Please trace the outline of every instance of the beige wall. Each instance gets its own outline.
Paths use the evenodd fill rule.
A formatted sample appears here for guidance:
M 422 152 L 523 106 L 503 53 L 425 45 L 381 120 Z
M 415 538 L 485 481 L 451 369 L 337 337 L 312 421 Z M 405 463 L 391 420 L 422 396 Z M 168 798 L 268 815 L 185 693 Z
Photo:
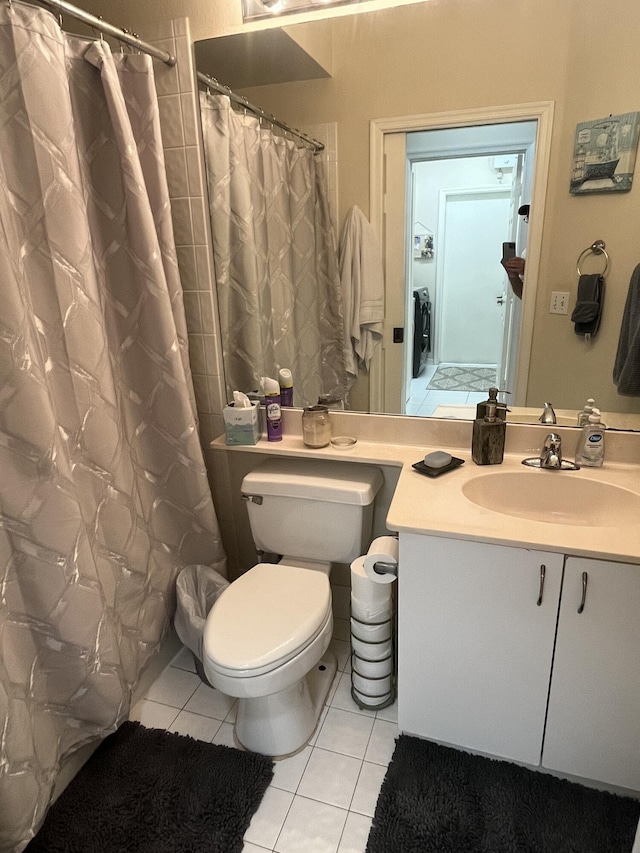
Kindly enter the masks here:
M 325 122 L 338 122 L 338 145 L 340 220 L 354 203 L 367 213 L 369 208 L 369 119 L 548 100 L 556 101 L 550 173 L 528 401 L 533 406 L 550 396 L 557 406 L 580 408 L 586 397 L 595 395 L 603 410 L 640 411 L 638 400 L 617 396 L 611 375 L 629 277 L 640 256 L 636 250 L 640 219 L 640 186 L 627 193 L 571 197 L 568 190 L 575 125 L 579 121 L 640 109 L 640 65 L 634 60 L 640 29 L 640 4 L 635 0 L 609 0 L 605 9 L 595 0 L 429 0 L 420 4 L 334 19 L 333 78 L 246 90 L 247 97 L 297 127 Z M 590 346 L 576 336 L 568 318 L 548 313 L 551 290 L 568 290 L 575 300 L 577 256 L 596 239 L 604 239 L 612 259 L 601 330 Z M 237 27 L 239 2 L 212 3 L 201 0 L 163 0 L 132 5 L 125 0 L 82 0 L 81 5 L 115 23 L 132 26 L 143 36 L 145 20 L 188 14 L 194 39 L 218 35 Z M 363 388 L 352 402 L 369 399 Z

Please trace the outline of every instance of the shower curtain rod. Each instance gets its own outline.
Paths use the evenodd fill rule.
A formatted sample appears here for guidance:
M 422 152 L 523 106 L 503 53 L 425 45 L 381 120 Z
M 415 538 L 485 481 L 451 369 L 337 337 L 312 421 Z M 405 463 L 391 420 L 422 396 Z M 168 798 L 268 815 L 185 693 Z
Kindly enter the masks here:
M 170 54 L 153 46 L 139 39 L 137 35 L 123 28 L 118 28 L 63 0 L 36 0 L 36 2 L 62 15 L 66 14 L 89 25 L 94 29 L 114 38 L 158 59 L 170 66 L 175 66 L 176 58 Z
M 275 116 L 268 114 L 261 108 L 252 104 L 245 98 L 233 92 L 230 88 L 219 83 L 216 79 L 205 73 L 198 71 L 197 74 L 198 80 L 208 87 L 213 88 L 217 91 L 227 96 L 232 101 L 240 105 L 266 121 L 299 138 L 312 147 L 316 154 L 324 150 L 324 145 L 318 141 L 311 138 L 303 133 L 276 119 Z

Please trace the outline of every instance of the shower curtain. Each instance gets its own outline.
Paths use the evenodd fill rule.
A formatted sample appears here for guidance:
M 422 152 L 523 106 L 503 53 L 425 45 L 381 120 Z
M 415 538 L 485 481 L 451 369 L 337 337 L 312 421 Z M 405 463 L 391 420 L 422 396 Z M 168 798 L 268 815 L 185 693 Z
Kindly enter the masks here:
M 309 148 L 297 146 L 291 139 L 276 135 L 254 116 L 235 112 L 227 96 L 201 92 L 200 99 L 210 204 L 216 277 L 227 390 L 257 391 L 262 376 L 277 377 L 279 367 L 292 369 L 295 406 L 315 405 L 321 393 L 344 398 L 348 388 L 343 352 L 344 326 L 336 245 L 330 218 L 322 162 Z
M 151 59 L 141 55 L 112 55 L 106 44 L 64 35 L 51 13 L 15 2 L 0 4 L 0 627 L 0 851 L 21 851 L 43 820 L 61 760 L 85 744 L 115 730 L 128 713 L 132 690 L 145 663 L 160 645 L 175 610 L 175 577 L 183 565 L 203 562 L 225 573 L 225 559 L 199 444 L 187 354 L 186 332 L 172 231 Z

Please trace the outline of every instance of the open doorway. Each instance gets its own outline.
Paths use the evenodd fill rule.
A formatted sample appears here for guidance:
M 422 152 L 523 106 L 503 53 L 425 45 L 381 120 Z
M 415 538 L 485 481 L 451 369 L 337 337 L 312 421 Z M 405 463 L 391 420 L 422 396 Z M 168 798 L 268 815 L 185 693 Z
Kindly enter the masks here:
M 508 402 L 520 406 L 526 394 L 548 169 L 553 104 L 541 103 L 483 110 L 376 120 L 371 127 L 372 182 L 371 221 L 379 231 L 384 254 L 386 298 L 383 343 L 371 376 L 371 411 L 405 412 L 416 360 L 414 330 L 420 307 L 413 293 L 420 293 L 420 304 L 428 306 L 430 351 L 419 358 L 421 374 L 444 359 L 454 363 L 495 364 L 494 382 L 482 380 L 482 398 L 490 384 L 513 391 Z M 455 265 L 461 252 L 453 239 L 453 250 L 447 250 L 447 221 L 456 219 L 442 210 L 464 212 L 457 224 L 460 233 L 473 233 L 476 241 L 462 279 L 479 278 L 473 256 L 487 247 L 488 278 L 486 308 L 493 311 L 502 333 L 491 331 L 495 351 L 491 359 L 459 354 L 441 356 L 439 348 L 449 315 L 463 338 L 470 338 L 460 318 L 480 314 L 478 282 L 465 297 L 448 300 L 447 286 L 438 280 L 445 276 L 439 264 L 448 258 Z M 516 242 L 517 253 L 527 246 L 526 284 L 522 301 L 513 295 L 500 261 L 504 241 Z M 415 206 L 417 172 L 429 164 L 449 162 L 449 178 L 440 182 L 430 212 Z M 478 204 L 494 205 L 503 219 L 501 227 L 489 235 L 463 221 Z M 525 202 L 534 211 L 530 230 L 517 210 Z M 468 182 L 466 173 L 471 164 L 483 173 Z M 470 215 L 484 222 L 486 217 L 477 210 Z M 404 328 L 404 343 L 397 327 Z
M 486 399 L 487 389 L 492 386 L 513 393 L 518 346 L 509 345 L 519 337 L 520 299 L 514 292 L 500 263 L 503 242 L 513 242 L 522 257 L 526 246 L 526 227 L 519 227 L 518 209 L 530 201 L 532 166 L 535 156 L 536 122 L 519 122 L 476 128 L 420 132 L 407 135 L 407 162 L 411 177 L 408 199 L 414 231 L 406 237 L 414 246 L 406 271 L 405 299 L 412 304 L 416 293 L 429 300 L 431 317 L 428 354 L 423 351 L 418 369 L 414 358 L 404 369 L 403 410 L 406 414 L 472 417 L 478 400 Z M 430 249 L 424 252 L 422 231 L 427 231 Z M 421 333 L 414 323 L 410 333 L 414 339 Z

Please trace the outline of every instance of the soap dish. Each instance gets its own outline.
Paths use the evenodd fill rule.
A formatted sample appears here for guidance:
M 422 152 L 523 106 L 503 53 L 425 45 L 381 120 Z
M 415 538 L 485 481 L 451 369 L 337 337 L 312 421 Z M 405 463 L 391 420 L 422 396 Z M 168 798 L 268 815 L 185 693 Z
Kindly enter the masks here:
M 351 447 L 356 444 L 357 438 L 350 436 L 336 436 L 331 439 L 331 445 L 339 449 L 343 449 Z

